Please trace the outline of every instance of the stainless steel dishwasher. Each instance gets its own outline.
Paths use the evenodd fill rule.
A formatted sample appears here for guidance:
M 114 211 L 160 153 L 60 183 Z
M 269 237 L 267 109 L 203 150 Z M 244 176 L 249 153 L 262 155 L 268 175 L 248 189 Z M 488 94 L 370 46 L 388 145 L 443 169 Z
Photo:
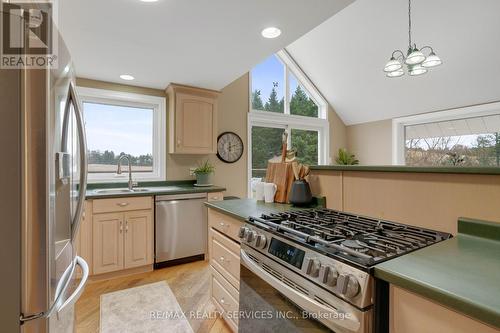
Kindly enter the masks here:
M 203 205 L 207 198 L 207 193 L 198 193 L 194 194 L 167 195 L 156 196 L 155 201 L 155 268 L 159 268 L 186 262 L 198 260 L 203 260 L 207 242 L 207 208 Z

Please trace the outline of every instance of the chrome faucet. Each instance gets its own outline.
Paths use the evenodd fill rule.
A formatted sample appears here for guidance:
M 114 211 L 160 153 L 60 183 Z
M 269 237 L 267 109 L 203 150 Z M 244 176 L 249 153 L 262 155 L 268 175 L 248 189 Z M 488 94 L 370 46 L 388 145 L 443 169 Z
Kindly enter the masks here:
M 128 189 L 132 191 L 134 186 L 137 184 L 132 180 L 131 160 L 129 155 L 123 155 L 118 158 L 117 172 L 115 173 L 119 174 L 122 174 L 121 165 L 123 159 L 126 158 L 128 162 L 128 170 L 129 176 L 128 185 Z

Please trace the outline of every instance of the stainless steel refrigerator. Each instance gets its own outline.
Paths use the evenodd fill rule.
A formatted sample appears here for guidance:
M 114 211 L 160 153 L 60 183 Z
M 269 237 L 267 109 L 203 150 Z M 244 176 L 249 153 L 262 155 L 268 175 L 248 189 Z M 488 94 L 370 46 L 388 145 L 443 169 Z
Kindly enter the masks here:
M 83 117 L 75 88 L 75 78 L 70 55 L 59 34 L 55 34 L 58 39 L 58 57 L 59 65 L 57 69 L 0 69 L 0 153 L 2 166 L 0 171 L 0 268 L 0 331 L 12 333 L 17 332 L 75 332 L 74 304 L 81 294 L 88 276 L 88 267 L 85 261 L 77 256 L 74 244 L 80 221 L 85 197 L 87 170 L 85 133 Z M 11 15 L 4 11 L 1 15 Z M 81 277 L 77 279 L 77 271 Z

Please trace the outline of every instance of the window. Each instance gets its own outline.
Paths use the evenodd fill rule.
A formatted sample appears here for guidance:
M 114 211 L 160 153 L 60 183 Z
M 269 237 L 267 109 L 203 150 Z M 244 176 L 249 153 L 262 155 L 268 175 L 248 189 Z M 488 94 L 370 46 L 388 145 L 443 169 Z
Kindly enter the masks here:
M 451 110 L 396 120 L 396 139 L 399 135 L 399 144 L 396 148 L 399 152 L 398 160 L 409 166 L 457 166 L 480 167 L 500 167 L 500 106 L 495 103 L 473 107 Z
M 126 181 L 128 176 L 126 172 L 116 175 L 118 159 L 123 155 L 130 155 L 134 180 L 165 180 L 165 103 L 164 98 L 128 93 L 86 88 L 79 88 L 80 97 L 82 101 L 87 137 L 89 182 L 121 182 Z M 124 160 L 124 171 L 127 171 L 127 161 Z
M 281 60 L 275 55 L 273 55 L 251 70 L 252 84 L 252 96 L 251 94 L 252 109 L 280 113 L 284 113 L 284 89 L 285 67 Z
M 286 51 L 282 50 L 268 58 L 253 68 L 250 74 L 250 108 L 248 126 L 249 146 L 249 182 L 265 177 L 268 160 L 281 154 L 282 136 L 285 130 L 289 134 L 287 145 L 297 151 L 297 158 L 299 162 L 309 165 L 326 164 L 329 160 L 329 126 L 327 118 L 328 104 L 314 86 L 296 64 Z M 251 195 L 251 186 L 249 186 L 249 195 Z

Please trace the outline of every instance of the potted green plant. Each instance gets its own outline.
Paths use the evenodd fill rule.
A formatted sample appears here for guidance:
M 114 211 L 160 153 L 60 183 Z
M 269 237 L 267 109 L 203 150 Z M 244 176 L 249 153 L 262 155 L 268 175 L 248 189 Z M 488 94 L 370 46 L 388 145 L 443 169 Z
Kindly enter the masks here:
M 200 164 L 199 163 L 197 168 L 193 171 L 196 176 L 197 181 L 195 185 L 200 186 L 208 186 L 212 185 L 210 182 L 210 175 L 215 171 L 215 167 L 208 161 L 210 160 L 207 160 Z
M 359 164 L 359 160 L 356 159 L 354 154 L 349 153 L 346 149 L 345 149 L 340 148 L 338 152 L 338 155 L 335 160 L 338 165 L 355 165 Z

